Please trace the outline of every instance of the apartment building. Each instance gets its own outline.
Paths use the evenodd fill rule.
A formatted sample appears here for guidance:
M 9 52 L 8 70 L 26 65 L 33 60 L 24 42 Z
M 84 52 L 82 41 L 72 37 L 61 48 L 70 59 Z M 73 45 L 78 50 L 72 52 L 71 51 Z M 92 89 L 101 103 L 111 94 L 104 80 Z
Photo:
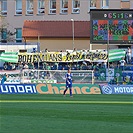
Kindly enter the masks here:
M 1 20 L 1 25 L 4 23 L 8 23 L 8 30 L 9 30 L 13 33 L 17 33 L 14 35 L 16 44 L 17 43 L 19 43 L 23 41 L 22 36 L 22 30 L 24 23 L 25 20 L 40 21 L 71 21 L 72 18 L 75 21 L 90 21 L 90 9 L 133 9 L 133 0 L 0 0 L 0 12 L 2 17 Z M 7 33 L 5 28 L 1 34 L 1 40 L 6 40 Z

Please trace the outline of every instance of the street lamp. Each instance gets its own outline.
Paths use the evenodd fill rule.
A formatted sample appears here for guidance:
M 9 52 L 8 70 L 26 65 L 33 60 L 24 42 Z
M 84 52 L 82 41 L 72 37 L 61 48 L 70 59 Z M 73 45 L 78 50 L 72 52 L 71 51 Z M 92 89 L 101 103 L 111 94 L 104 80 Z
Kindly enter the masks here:
M 72 28 L 73 40 L 73 49 L 74 51 L 74 46 L 75 48 L 74 44 L 75 46 L 74 41 L 74 19 L 71 19 L 72 23 Z

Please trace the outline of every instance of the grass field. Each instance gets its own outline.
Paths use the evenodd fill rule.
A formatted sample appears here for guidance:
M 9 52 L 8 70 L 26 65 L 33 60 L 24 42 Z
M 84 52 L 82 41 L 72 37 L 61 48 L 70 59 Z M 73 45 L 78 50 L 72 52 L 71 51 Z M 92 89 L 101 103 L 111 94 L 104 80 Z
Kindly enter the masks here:
M 133 95 L 75 95 L 71 99 L 68 94 L 65 98 L 61 95 L 21 95 L 12 94 L 8 95 L 0 95 L 0 133 L 133 133 Z

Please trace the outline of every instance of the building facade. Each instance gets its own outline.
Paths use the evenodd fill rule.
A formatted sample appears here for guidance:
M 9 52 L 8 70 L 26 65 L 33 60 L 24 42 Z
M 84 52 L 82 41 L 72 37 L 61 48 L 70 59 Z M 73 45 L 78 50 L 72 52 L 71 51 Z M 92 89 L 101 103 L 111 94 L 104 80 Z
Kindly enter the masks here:
M 49 51 L 64 51 L 67 49 L 74 49 L 76 48 L 77 50 L 82 49 L 89 49 L 90 39 L 90 21 L 50 21 L 46 20 L 48 21 L 24 21 L 23 32 L 23 37 L 26 43 L 34 42 L 34 43 L 38 41 L 39 42 L 41 51 L 42 51 L 48 48 Z M 74 29 L 73 28 L 73 23 L 74 25 Z M 73 32 L 74 34 L 74 36 L 73 37 Z
M 24 24 L 24 20 L 28 20 L 47 21 L 71 21 L 72 18 L 75 21 L 90 21 L 90 9 L 133 9 L 133 0 L 0 0 L 0 5 L 1 21 L 1 25 L 5 24 L 6 22 L 8 30 L 15 34 L 13 35 L 15 39 L 13 40 L 17 43 L 19 43 L 23 41 L 22 34 L 22 29 Z M 2 40 L 6 40 L 7 34 L 6 32 L 6 28 L 2 28 L 4 29 L 0 36 L 1 44 Z M 5 42 L 7 41 L 2 41 Z

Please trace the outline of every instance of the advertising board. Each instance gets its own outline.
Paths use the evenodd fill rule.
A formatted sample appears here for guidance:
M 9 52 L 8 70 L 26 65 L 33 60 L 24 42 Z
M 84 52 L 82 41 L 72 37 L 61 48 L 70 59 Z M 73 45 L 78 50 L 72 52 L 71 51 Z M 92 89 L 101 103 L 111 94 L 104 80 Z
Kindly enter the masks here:
M 133 85 L 101 85 L 100 88 L 101 86 L 101 90 L 102 94 L 133 94 Z
M 37 92 L 40 94 L 63 94 L 64 89 L 66 88 L 65 84 L 37 84 L 36 87 Z M 93 84 L 95 85 L 89 84 L 73 84 L 72 91 L 73 94 L 101 94 L 101 93 L 99 85 Z M 67 95 L 69 92 L 70 91 L 67 91 Z
M 4 85 L 0 85 L 0 94 L 36 94 L 37 92 L 35 84 L 2 84 Z
M 66 84 L 3 84 L 5 85 L 0 85 L 0 94 L 63 94 L 64 89 L 66 88 L 65 85 Z M 75 94 L 101 94 L 101 91 L 99 85 L 95 84 L 94 85 L 92 84 L 73 84 L 72 93 Z M 66 93 L 69 94 L 69 91 Z
M 0 80 L 1 80 L 3 75 L 6 73 L 8 76 L 7 75 L 7 79 L 5 83 L 6 84 L 20 84 L 21 80 L 20 73 L 22 72 L 19 70 L 9 70 L 11 71 L 5 70 L 0 70 Z

